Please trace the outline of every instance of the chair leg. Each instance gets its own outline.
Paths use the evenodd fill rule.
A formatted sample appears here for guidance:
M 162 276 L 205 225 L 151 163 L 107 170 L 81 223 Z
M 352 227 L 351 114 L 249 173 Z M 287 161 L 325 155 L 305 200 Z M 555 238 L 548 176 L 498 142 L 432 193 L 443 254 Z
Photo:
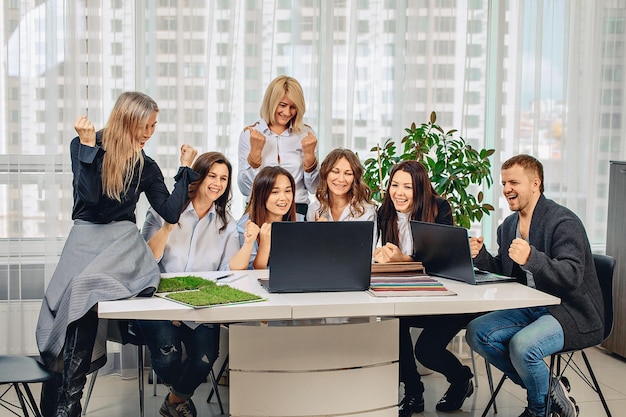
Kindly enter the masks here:
M 612 417 L 604 396 L 595 375 L 593 371 L 587 356 L 584 350 L 580 350 L 581 354 L 586 365 L 587 369 L 594 384 L 596 390 L 605 410 L 607 417 Z
M 228 365 L 229 358 L 227 354 L 224 360 L 216 378 L 216 382 L 220 380 Z M 209 403 L 213 395 L 214 391 L 217 391 L 213 388 L 212 388 L 209 394 L 207 399 L 207 403 Z
M 98 370 L 95 370 L 92 374 L 89 384 L 87 392 L 85 397 L 84 404 L 81 414 L 84 415 L 82 416 L 86 415 L 87 410 L 91 395 L 94 387 L 98 372 Z
M 35 417 L 42 417 L 41 413 L 38 406 L 38 403 L 35 399 L 27 383 L 25 382 L 21 382 L 22 388 L 20 388 L 20 383 L 17 382 L 9 383 L 8 382 L 2 385 L 3 392 L 0 392 L 0 409 L 5 409 L 13 415 L 20 416 L 20 414 L 17 414 L 16 410 L 20 409 L 25 417 L 29 417 L 31 411 Z M 19 406 L 4 398 L 4 397 L 12 388 L 19 402 Z
M 479 383 L 477 382 L 479 381 L 478 377 L 478 373 L 476 368 L 476 364 L 473 350 L 470 347 L 470 354 L 474 376 L 474 383 L 475 387 L 478 387 Z
M 144 369 L 143 346 L 138 344 L 137 349 L 138 378 L 139 390 L 140 417 L 144 417 L 144 380 L 143 367 Z
M 152 395 L 157 397 L 157 392 L 158 378 L 153 366 L 150 366 L 150 369 L 148 375 L 148 383 L 153 385 L 153 391 Z M 145 356 L 146 352 L 144 349 L 144 367 L 146 363 Z M 149 358 L 150 351 L 148 349 L 147 353 Z
M 224 411 L 220 395 L 218 389 L 217 381 L 214 373 L 212 368 L 209 373 L 209 377 L 213 388 L 212 387 L 212 392 L 215 392 L 215 395 L 217 399 L 220 409 L 220 414 L 224 415 Z
M 548 393 L 546 401 L 545 412 L 544 416 L 548 417 L 552 415 L 550 408 L 550 401 L 552 389 L 552 383 L 553 379 L 555 364 L 555 358 L 556 362 L 557 371 L 560 375 L 561 361 L 561 356 L 557 354 L 553 354 L 550 356 L 549 367 L 549 376 Z
M 494 395 L 494 389 L 493 376 L 491 368 L 491 366 L 487 360 L 485 359 L 486 372 L 487 376 L 490 393 L 493 398 L 493 402 L 494 414 L 498 413 L 496 401 L 496 397 Z
M 22 383 L 25 392 L 31 405 L 31 408 L 36 417 L 42 417 L 36 402 L 33 395 L 27 383 Z
M 152 377 L 153 385 L 153 396 L 157 396 L 157 391 L 158 377 L 154 368 L 151 368 Z
M 503 375 L 498 384 L 489 401 L 484 411 L 481 416 L 481 417 L 485 417 L 491 407 L 491 406 L 495 404 L 495 399 L 506 379 L 506 375 Z M 495 412 L 495 407 L 494 410 Z
M 26 406 L 24 395 L 21 390 L 18 383 L 14 383 L 12 384 L 15 390 L 22 410 L 25 416 L 26 417 L 28 417 L 28 410 Z

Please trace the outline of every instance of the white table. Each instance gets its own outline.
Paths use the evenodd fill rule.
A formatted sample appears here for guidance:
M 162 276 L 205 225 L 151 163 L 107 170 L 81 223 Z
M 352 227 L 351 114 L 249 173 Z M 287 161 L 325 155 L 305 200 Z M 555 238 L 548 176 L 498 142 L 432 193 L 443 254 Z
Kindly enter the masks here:
M 268 271 L 248 271 L 247 275 L 228 285 L 265 297 L 267 301 L 237 305 L 195 309 L 159 297 L 103 302 L 98 304 L 100 318 L 182 320 L 219 323 L 226 322 L 245 322 L 230 326 L 229 344 L 230 388 L 230 412 L 232 416 L 289 416 L 356 415 L 370 417 L 397 417 L 398 347 L 398 316 L 480 312 L 501 309 L 559 304 L 558 298 L 516 283 L 489 284 L 476 286 L 449 280 L 440 279 L 448 289 L 458 294 L 449 296 L 401 297 L 374 297 L 365 292 L 269 294 L 257 283 L 257 278 L 267 277 Z

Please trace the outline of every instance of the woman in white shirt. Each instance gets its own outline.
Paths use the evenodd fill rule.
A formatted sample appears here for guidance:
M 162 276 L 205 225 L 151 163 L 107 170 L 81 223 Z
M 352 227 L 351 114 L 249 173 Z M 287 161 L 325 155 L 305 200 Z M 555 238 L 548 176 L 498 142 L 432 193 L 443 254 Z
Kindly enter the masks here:
M 447 350 L 447 346 L 454 336 L 474 318 L 476 314 L 449 314 L 451 315 L 409 316 L 400 318 L 399 339 L 399 371 L 400 381 L 404 383 L 404 396 L 399 405 L 398 413 L 399 417 L 409 417 L 414 413 L 424 412 L 424 386 L 416 367 L 415 358 L 426 367 L 444 375 L 450 384 L 449 388 L 436 405 L 436 411 L 452 411 L 460 409 L 465 399 L 473 393 L 472 373 L 469 367 L 463 365 L 454 354 Z M 396 262 L 413 261 L 413 241 L 409 221 L 414 220 L 452 225 L 453 219 L 450 204 L 435 192 L 425 168 L 419 161 L 403 161 L 393 167 L 390 174 L 390 179 L 384 199 L 378 212 L 378 221 L 382 247 L 376 249 L 374 257 L 377 262 Z M 411 326 L 423 329 L 413 346 L 410 331 Z
M 296 221 L 296 211 L 294 198 L 295 190 L 295 184 L 294 179 L 286 169 L 278 166 L 269 166 L 261 169 L 254 181 L 250 201 L 244 214 L 237 224 L 241 249 L 231 260 L 231 267 L 239 269 L 263 269 L 267 268 L 269 258 L 271 241 L 271 224 L 275 221 Z
M 266 166 L 282 166 L 293 176 L 296 186 L 295 199 L 298 214 L 306 215 L 309 201 L 308 194 L 315 192 L 319 179 L 318 159 L 316 154 L 317 140 L 313 129 L 302 122 L 306 109 L 302 87 L 296 79 L 284 75 L 275 78 L 269 85 L 266 90 L 260 112 L 261 119 L 244 129 L 239 138 L 238 153 L 238 185 L 242 194 L 249 199 L 254 179 L 261 169 Z
M 330 152 L 323 161 L 320 168 L 320 181 L 316 191 L 316 200 L 310 204 L 307 214 L 307 221 L 376 221 L 376 209 L 371 200 L 371 191 L 363 179 L 363 167 L 358 157 L 350 149 L 337 148 Z
M 377 248 L 375 252 L 375 261 L 380 263 L 387 262 L 395 262 L 412 261 L 413 243 L 411 232 L 410 221 L 414 220 L 446 224 L 453 224 L 451 208 L 448 202 L 437 194 L 432 186 L 425 167 L 419 161 L 404 161 L 395 165 L 390 172 L 389 180 L 386 192 L 378 212 L 378 219 L 379 233 L 382 247 Z
M 162 272 L 183 272 L 228 270 L 230 260 L 239 250 L 236 222 L 228 212 L 231 195 L 232 165 L 222 153 L 208 152 L 199 156 L 191 168 L 200 176 L 188 186 L 190 202 L 183 211 L 177 224 L 166 223 L 152 208 L 148 211 L 142 232 L 158 263 Z M 199 325 L 174 321 L 138 321 L 142 336 L 150 351 L 153 368 L 169 390 L 159 411 L 162 416 L 196 416 L 196 410 L 191 398 L 196 388 L 205 381 L 219 353 L 219 325 Z M 182 355 L 182 344 L 185 345 L 186 359 Z

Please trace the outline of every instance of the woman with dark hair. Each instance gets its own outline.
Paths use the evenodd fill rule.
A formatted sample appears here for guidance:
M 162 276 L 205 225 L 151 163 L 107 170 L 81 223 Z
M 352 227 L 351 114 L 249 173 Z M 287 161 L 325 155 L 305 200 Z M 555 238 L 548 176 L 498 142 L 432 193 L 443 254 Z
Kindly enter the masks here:
M 319 179 L 319 171 L 316 146 L 318 141 L 312 128 L 304 123 L 303 119 L 306 109 L 303 90 L 299 82 L 294 78 L 285 75 L 281 75 L 272 80 L 266 89 L 260 111 L 260 119 L 252 125 L 245 127 L 239 138 L 238 151 L 238 185 L 242 194 L 248 198 L 250 197 L 254 179 L 261 169 L 266 166 L 282 166 L 293 176 L 297 189 L 293 191 L 297 212 L 306 217 L 310 193 L 314 193 Z
M 142 230 L 142 234 L 153 252 L 162 272 L 207 271 L 228 270 L 230 258 L 239 250 L 235 219 L 228 213 L 231 197 L 232 165 L 223 154 L 218 152 L 208 152 L 199 156 L 192 167 L 199 175 L 199 178 L 190 184 L 188 194 L 190 201 L 181 214 L 178 224 L 171 224 L 165 221 L 151 207 L 148 211 Z
M 459 314 L 457 315 L 444 315 L 405 317 L 400 318 L 400 343 L 399 361 L 400 381 L 404 383 L 404 397 L 399 405 L 399 417 L 406 417 L 424 411 L 424 386 L 416 367 L 415 359 L 428 368 L 443 374 L 451 385 L 435 407 L 439 411 L 451 411 L 459 409 L 466 398 L 473 393 L 472 373 L 469 367 L 462 365 L 456 356 L 447 350 L 447 346 L 454 336 L 477 316 L 473 314 Z M 453 225 L 453 219 L 450 204 L 435 192 L 424 166 L 418 161 L 402 161 L 392 168 L 386 193 L 378 213 L 378 221 L 382 247 L 377 248 L 374 255 L 375 261 L 379 263 L 413 261 L 413 241 L 411 232 L 410 221 L 414 220 Z M 411 326 L 423 329 L 414 347 L 410 332 Z
M 229 261 L 239 249 L 236 222 L 228 212 L 231 196 L 232 166 L 226 157 L 218 152 L 208 152 L 199 156 L 191 168 L 200 176 L 188 186 L 189 203 L 182 212 L 177 224 L 166 223 L 153 209 L 149 209 L 142 232 L 163 273 L 225 270 L 229 270 Z M 191 399 L 197 387 L 205 381 L 219 353 L 219 324 L 202 324 L 163 320 L 138 321 L 143 339 L 150 351 L 153 369 L 170 391 L 166 396 L 159 411 L 164 417 L 195 416 L 197 411 Z M 183 361 L 182 344 L 185 348 L 186 356 Z
M 189 167 L 198 153 L 188 145 L 181 146 L 181 167 L 175 177 L 176 182 L 171 196 L 166 186 L 160 169 L 154 160 L 145 155 L 143 147 L 155 131 L 158 106 L 149 96 L 139 92 L 125 92 L 117 99 L 105 128 L 97 133 L 93 124 L 84 116 L 77 118 L 74 127 L 78 134 L 70 144 L 73 179 L 74 201 L 72 216 L 74 224 L 68 236 L 56 269 L 46 291 L 40 313 L 36 332 L 38 347 L 44 363 L 56 376 L 42 385 L 41 406 L 43 416 L 79 417 L 81 413 L 80 401 L 87 374 L 105 364 L 106 321 L 99 321 L 96 309 L 97 302 L 127 298 L 155 291 L 160 279 L 159 269 L 148 247 L 137 230 L 135 215 L 137 201 L 143 191 L 156 212 L 170 223 L 176 223 L 187 200 L 187 186 L 198 176 Z
M 404 161 L 395 165 L 390 172 L 390 178 L 384 198 L 378 210 L 378 224 L 382 247 L 378 248 L 375 252 L 375 262 L 386 262 L 412 261 L 413 245 L 410 224 L 410 220 L 415 220 L 445 224 L 453 224 L 451 208 L 448 202 L 437 194 L 432 186 L 426 168 L 418 161 Z
M 284 168 L 277 166 L 269 166 L 260 170 L 254 181 L 250 201 L 244 214 L 237 224 L 241 249 L 231 261 L 231 269 L 235 266 L 239 269 L 263 269 L 267 268 L 269 257 L 271 241 L 271 223 L 277 221 L 296 221 L 296 212 L 294 196 L 295 192 L 295 182 L 291 174 Z
M 363 167 L 358 157 L 350 149 L 337 148 L 329 153 L 320 166 L 320 180 L 316 192 L 316 200 L 309 205 L 307 216 L 307 221 L 376 221 L 376 209 L 371 200 L 371 191 L 363 179 Z

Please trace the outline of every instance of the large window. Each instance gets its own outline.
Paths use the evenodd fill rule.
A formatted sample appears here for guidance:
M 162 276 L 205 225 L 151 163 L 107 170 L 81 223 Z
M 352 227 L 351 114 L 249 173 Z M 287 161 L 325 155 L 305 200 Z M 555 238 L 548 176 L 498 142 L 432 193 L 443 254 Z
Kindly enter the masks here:
M 146 147 L 169 179 L 177 170 L 176 148 L 187 142 L 202 151 L 223 151 L 237 169 L 237 139 L 243 127 L 256 121 L 266 85 L 282 72 L 298 78 L 304 89 L 307 106 L 305 121 L 318 133 L 320 159 L 336 146 L 351 146 L 365 159 L 370 148 L 388 136 L 400 141 L 407 125 L 425 122 L 433 109 L 444 128 L 457 130 L 475 146 L 496 148 L 493 161 L 495 185 L 485 195 L 498 209 L 473 229 L 485 235 L 488 247 L 495 248 L 495 227 L 509 213 L 500 195 L 498 167 L 504 159 L 523 151 L 538 156 L 546 167 L 546 195 L 572 208 L 583 219 L 594 248 L 601 250 L 606 236 L 606 197 L 608 160 L 626 159 L 626 131 L 623 127 L 626 54 L 624 50 L 626 0 L 412 1 L 321 1 L 239 0 L 214 2 L 196 1 L 112 1 L 66 2 L 51 0 L 32 2 L 9 1 L 2 9 L 0 72 L 0 304 L 10 306 L 0 316 L 0 334 L 5 341 L 20 332 L 23 344 L 13 353 L 32 352 L 31 328 L 23 326 L 25 303 L 42 298 L 71 225 L 72 194 L 68 147 L 76 117 L 85 113 L 98 127 L 102 127 L 118 94 L 127 90 L 141 90 L 154 97 L 161 109 L 157 131 Z M 235 218 L 242 214 L 244 204 L 235 184 L 232 211 Z M 143 200 L 136 215 L 140 226 L 147 206 Z M 0 345 L 0 353 L 14 348 Z

